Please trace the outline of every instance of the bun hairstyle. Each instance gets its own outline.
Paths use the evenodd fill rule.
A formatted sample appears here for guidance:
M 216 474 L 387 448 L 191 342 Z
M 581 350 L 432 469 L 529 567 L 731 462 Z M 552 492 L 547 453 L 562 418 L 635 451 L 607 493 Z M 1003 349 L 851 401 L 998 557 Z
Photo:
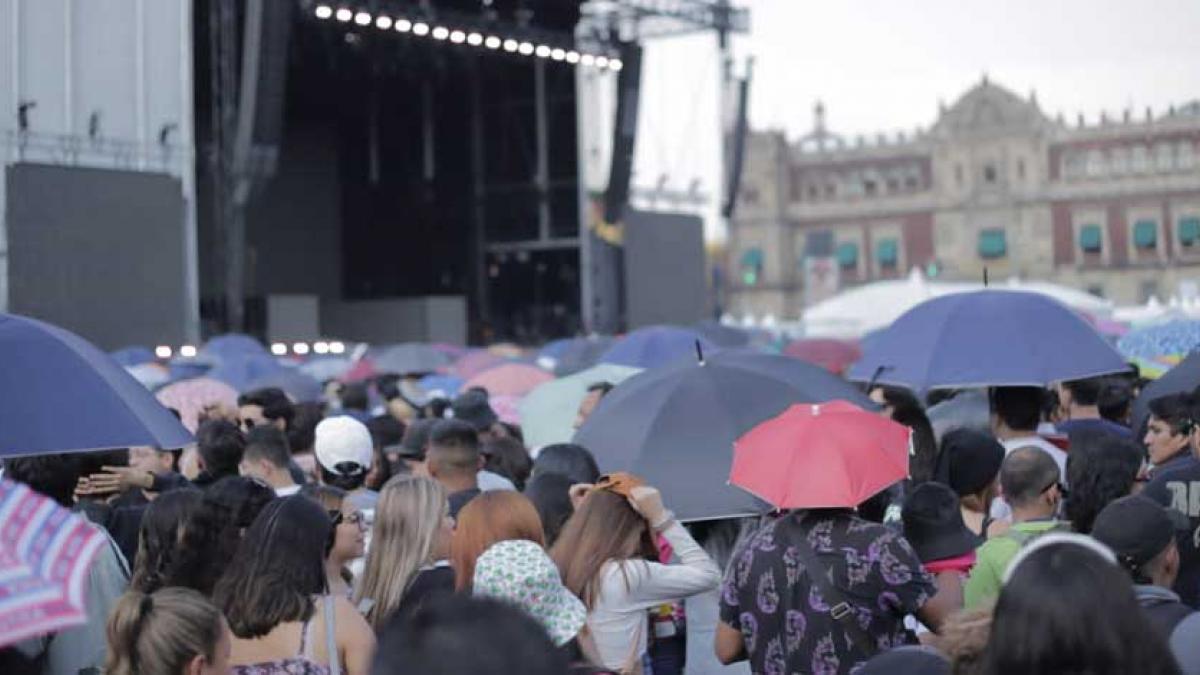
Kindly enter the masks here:
M 217 645 L 225 629 L 221 613 L 206 598 L 194 590 L 178 587 L 167 587 L 148 595 L 132 590 L 123 595 L 110 615 L 107 626 L 108 653 L 104 671 L 106 675 L 179 675 L 195 657 L 200 656 L 210 663 L 215 662 Z

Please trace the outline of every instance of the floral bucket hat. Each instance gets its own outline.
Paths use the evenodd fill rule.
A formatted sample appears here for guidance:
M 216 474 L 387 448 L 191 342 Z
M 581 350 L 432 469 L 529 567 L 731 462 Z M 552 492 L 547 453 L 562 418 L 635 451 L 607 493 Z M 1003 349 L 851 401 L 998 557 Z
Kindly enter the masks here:
M 585 624 L 587 612 L 583 603 L 562 584 L 558 569 L 540 545 L 526 540 L 510 540 L 496 543 L 485 551 L 477 560 L 473 580 L 473 594 L 495 598 L 515 604 L 541 622 L 557 646 L 564 645 L 577 635 Z

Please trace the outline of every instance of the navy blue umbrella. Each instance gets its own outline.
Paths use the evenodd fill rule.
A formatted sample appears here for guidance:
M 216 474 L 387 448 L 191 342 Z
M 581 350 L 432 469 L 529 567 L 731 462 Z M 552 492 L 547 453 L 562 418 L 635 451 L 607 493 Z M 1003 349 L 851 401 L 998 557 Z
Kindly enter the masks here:
M 554 360 L 552 369 L 557 376 L 562 377 L 583 371 L 595 365 L 606 352 L 615 344 L 616 340 L 610 336 L 592 336 L 571 338 L 557 349 L 557 355 L 551 356 Z M 542 354 L 539 354 L 538 365 L 543 364 Z
M 109 356 L 75 334 L 43 322 L 11 314 L 0 314 L 0 443 L 0 456 L 9 457 L 48 453 L 110 449 L 141 445 L 169 449 L 180 448 L 192 442 L 192 436 L 162 404 Z
M 694 358 L 640 373 L 624 381 L 605 397 L 573 439 L 593 452 L 602 471 L 630 471 L 645 478 L 662 492 L 666 503 L 680 519 L 692 521 L 759 514 L 770 509 L 745 491 L 727 485 L 735 440 L 759 424 L 781 413 L 792 404 L 842 399 L 871 410 L 876 407 L 858 389 L 821 368 L 788 357 L 746 350 L 727 350 L 701 364 Z
M 205 343 L 202 352 L 222 359 L 232 356 L 257 355 L 269 355 L 268 350 L 255 338 L 244 334 L 231 333 L 215 336 Z
M 848 379 L 901 386 L 917 391 L 939 388 L 975 388 L 993 386 L 1044 386 L 1057 381 L 1077 380 L 1125 371 L 1129 368 L 1119 353 L 1083 318 L 1057 301 L 1041 294 L 1008 290 L 983 290 L 946 295 L 929 300 L 901 315 L 885 332 L 865 344 L 863 358 L 849 370 Z
M 706 354 L 716 352 L 716 345 L 693 330 L 674 326 L 652 326 L 635 330 L 619 340 L 606 352 L 600 357 L 599 362 L 645 369 L 659 366 L 695 355 L 698 341 Z

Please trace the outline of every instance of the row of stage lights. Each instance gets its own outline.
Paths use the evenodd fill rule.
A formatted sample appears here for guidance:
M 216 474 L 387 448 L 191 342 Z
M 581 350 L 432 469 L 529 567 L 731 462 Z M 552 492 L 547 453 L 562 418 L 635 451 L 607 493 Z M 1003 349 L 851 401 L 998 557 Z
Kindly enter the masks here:
M 531 56 L 617 72 L 623 68 L 621 60 L 603 55 L 598 55 L 533 43 L 528 41 L 454 29 L 428 23 L 424 21 L 390 17 L 385 15 L 373 16 L 364 10 L 356 12 L 344 7 L 337 9 L 325 4 L 316 6 L 315 17 L 324 20 L 333 19 L 342 23 L 353 23 L 364 27 L 372 24 L 382 31 L 394 30 L 400 33 L 424 37 L 428 36 L 435 40 L 467 45 L 527 56 Z
M 323 355 L 330 354 L 338 355 L 346 353 L 346 344 L 339 341 L 317 341 L 312 343 L 302 342 L 295 342 L 290 345 L 281 342 L 273 343 L 270 348 L 272 354 L 276 356 L 286 356 L 289 352 L 289 347 L 292 354 L 300 356 L 305 356 L 311 354 Z M 161 345 L 155 348 L 155 356 L 160 359 L 170 359 L 176 352 L 171 346 Z M 197 356 L 198 350 L 194 345 L 183 345 L 178 348 L 177 355 L 183 358 L 192 358 Z

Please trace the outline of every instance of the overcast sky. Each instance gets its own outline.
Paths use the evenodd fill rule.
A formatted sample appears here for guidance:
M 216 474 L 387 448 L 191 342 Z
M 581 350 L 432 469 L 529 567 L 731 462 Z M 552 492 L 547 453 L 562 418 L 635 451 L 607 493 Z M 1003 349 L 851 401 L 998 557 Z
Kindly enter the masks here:
M 1165 111 L 1167 106 L 1200 98 L 1200 0 L 734 0 L 752 10 L 752 35 L 735 41 L 740 52 L 757 56 L 750 114 L 753 128 L 779 128 L 793 137 L 811 129 L 813 104 L 818 98 L 826 103 L 828 123 L 833 131 L 849 135 L 927 127 L 935 120 L 939 98 L 950 104 L 986 72 L 990 78 L 1024 96 L 1035 89 L 1042 108 L 1051 114 L 1061 111 L 1072 121 L 1080 111 L 1094 121 L 1103 109 L 1113 116 L 1129 105 L 1142 115 L 1146 106 Z

